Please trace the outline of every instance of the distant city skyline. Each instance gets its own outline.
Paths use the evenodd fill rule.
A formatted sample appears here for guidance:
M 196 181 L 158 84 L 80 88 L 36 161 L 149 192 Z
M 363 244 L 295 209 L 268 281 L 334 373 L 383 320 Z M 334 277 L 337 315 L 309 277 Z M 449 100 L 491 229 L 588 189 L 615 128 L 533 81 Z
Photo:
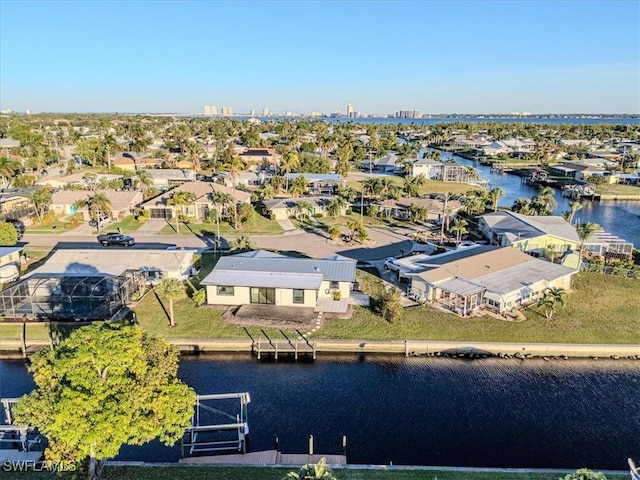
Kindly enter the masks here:
M 343 112 L 351 103 L 354 116 L 401 112 L 477 114 L 523 112 L 534 114 L 581 113 L 640 114 L 640 3 L 634 0 L 602 1 L 414 1 L 194 2 L 155 1 L 81 2 L 0 0 L 0 110 L 45 112 L 203 113 L 203 107 L 217 105 L 217 112 L 289 112 L 305 114 Z

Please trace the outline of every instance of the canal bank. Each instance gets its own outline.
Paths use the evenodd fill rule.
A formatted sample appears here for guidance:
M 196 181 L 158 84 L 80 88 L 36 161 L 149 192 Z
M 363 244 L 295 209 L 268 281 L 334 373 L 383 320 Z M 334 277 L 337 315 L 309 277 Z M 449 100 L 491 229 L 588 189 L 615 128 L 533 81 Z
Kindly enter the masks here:
M 617 358 L 640 359 L 640 345 L 548 343 L 506 342 L 423 341 L 410 340 L 400 341 L 339 340 L 318 339 L 270 340 L 259 339 L 254 341 L 249 339 L 243 340 L 192 339 L 168 338 L 169 342 L 177 346 L 183 355 L 242 353 L 254 354 L 263 358 L 278 357 L 281 359 L 293 356 L 311 355 L 314 359 L 318 354 L 390 354 L 408 356 L 435 356 L 469 358 L 480 357 L 520 358 L 524 359 L 536 357 L 549 359 L 554 358 Z M 0 341 L 0 358 L 20 358 L 24 356 L 22 341 L 5 339 Z M 26 347 L 27 356 L 40 349 L 50 347 L 50 341 L 42 339 L 28 340 Z

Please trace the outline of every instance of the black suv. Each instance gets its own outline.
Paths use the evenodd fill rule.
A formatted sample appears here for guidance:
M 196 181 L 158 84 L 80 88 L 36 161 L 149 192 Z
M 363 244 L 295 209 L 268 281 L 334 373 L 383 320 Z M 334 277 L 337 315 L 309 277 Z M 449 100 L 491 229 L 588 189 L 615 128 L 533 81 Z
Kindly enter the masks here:
M 132 237 L 124 235 L 117 233 L 108 233 L 110 234 L 98 235 L 97 239 L 103 246 L 116 245 L 127 246 L 131 246 L 135 244 L 135 239 Z

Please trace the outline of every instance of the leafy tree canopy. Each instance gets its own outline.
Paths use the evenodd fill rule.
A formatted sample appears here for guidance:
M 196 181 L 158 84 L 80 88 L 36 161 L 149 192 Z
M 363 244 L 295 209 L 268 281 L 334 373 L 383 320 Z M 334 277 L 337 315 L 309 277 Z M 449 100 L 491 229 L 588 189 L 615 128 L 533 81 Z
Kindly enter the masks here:
M 185 429 L 190 426 L 195 400 L 195 392 L 176 378 L 178 357 L 177 350 L 161 339 L 149 338 L 137 326 L 122 326 L 110 323 L 98 323 L 76 330 L 54 350 L 40 352 L 34 355 L 29 369 L 38 388 L 21 398 L 15 408 L 16 423 L 37 429 L 48 438 L 47 459 L 54 461 L 89 461 L 89 478 L 99 478 L 101 461 L 116 456 L 122 445 L 141 445 L 157 438 L 170 446 L 181 438 Z
M 10 223 L 6 222 L 0 222 L 0 246 L 14 246 L 18 241 L 18 233 L 14 225 Z

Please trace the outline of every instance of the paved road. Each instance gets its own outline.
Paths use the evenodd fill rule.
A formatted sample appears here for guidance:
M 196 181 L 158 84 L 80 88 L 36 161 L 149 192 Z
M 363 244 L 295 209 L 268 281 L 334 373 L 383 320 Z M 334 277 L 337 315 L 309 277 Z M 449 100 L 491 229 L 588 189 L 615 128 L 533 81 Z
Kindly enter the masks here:
M 397 256 L 410 251 L 412 242 L 403 236 L 380 230 L 369 230 L 369 234 L 375 245 L 368 247 L 332 245 L 325 236 L 320 233 L 310 232 L 291 232 L 287 235 L 267 236 L 249 236 L 259 247 L 283 251 L 297 251 L 316 258 L 328 257 L 337 253 L 358 260 L 368 260 L 383 259 L 390 256 Z M 131 249 L 158 248 L 164 248 L 171 246 L 194 248 L 199 248 L 213 247 L 213 239 L 206 237 L 198 237 L 194 235 L 141 235 L 137 236 L 134 231 L 131 235 L 135 237 L 138 242 Z M 104 248 L 96 240 L 96 235 L 46 235 L 26 234 L 23 239 L 23 243 L 29 246 L 55 246 L 59 248 Z M 228 237 L 223 240 L 223 245 L 234 238 Z

